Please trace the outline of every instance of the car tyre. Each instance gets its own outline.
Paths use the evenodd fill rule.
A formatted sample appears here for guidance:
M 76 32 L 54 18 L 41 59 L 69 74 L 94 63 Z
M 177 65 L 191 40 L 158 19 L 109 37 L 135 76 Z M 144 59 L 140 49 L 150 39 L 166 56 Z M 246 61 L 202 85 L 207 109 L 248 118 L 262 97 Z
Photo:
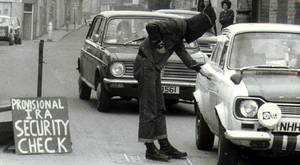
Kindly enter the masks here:
M 194 102 L 195 110 L 196 114 L 196 118 L 195 127 L 196 145 L 199 150 L 212 150 L 212 149 L 214 142 L 214 135 L 210 130 L 202 115 L 196 102 Z
M 99 112 L 107 112 L 109 111 L 110 101 L 111 103 L 111 98 L 109 94 L 102 84 L 100 83 L 98 83 L 97 90 L 96 89 L 97 97 L 97 108 Z
M 16 38 L 15 43 L 16 44 L 20 44 L 18 45 L 22 44 L 22 39 L 20 38 Z
M 226 139 L 224 134 L 225 130 L 222 126 L 222 125 L 219 121 L 219 134 L 218 151 L 218 165 L 238 165 L 238 150 L 237 148 L 230 140 Z
M 91 93 L 91 89 L 80 77 L 78 81 L 79 87 L 79 95 L 80 99 L 85 100 L 89 100 L 90 98 Z
M 9 40 L 9 44 L 10 46 L 14 45 L 14 40 L 10 38 Z

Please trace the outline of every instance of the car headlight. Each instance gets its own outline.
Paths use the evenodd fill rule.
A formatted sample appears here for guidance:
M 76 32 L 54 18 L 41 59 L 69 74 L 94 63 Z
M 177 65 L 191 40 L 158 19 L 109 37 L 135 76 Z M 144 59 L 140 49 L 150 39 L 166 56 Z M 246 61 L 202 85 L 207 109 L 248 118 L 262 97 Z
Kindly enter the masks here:
M 110 70 L 111 74 L 115 77 L 122 77 L 124 75 L 125 71 L 125 66 L 121 63 L 117 62 L 111 65 Z
M 244 117 L 248 118 L 252 118 L 256 116 L 258 111 L 259 106 L 258 105 L 256 101 L 252 100 L 243 100 L 240 104 L 240 112 Z
M 209 48 L 212 50 L 215 48 L 216 44 L 209 44 Z

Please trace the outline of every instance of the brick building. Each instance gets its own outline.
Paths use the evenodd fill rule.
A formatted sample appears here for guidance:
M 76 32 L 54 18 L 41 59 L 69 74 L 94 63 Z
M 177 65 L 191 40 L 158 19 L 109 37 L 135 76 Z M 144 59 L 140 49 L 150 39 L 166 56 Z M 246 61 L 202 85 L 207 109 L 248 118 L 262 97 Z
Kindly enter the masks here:
M 249 18 L 248 22 L 255 22 L 276 23 L 281 23 L 296 24 L 300 24 L 300 0 L 238 0 L 237 11 L 240 9 L 245 11 L 249 10 Z M 237 22 L 241 22 L 239 21 L 237 20 Z
M 300 0 L 254 0 L 252 9 L 253 11 L 253 17 L 254 21 L 259 22 L 281 23 L 295 24 L 299 24 L 300 22 Z

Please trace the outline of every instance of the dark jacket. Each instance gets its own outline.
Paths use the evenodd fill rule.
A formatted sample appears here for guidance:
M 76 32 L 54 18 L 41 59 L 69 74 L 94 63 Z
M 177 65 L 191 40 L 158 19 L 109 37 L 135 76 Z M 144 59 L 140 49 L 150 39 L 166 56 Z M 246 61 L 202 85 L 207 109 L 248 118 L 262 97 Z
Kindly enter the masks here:
M 166 21 L 158 21 L 150 23 L 146 26 L 147 33 L 148 31 L 149 36 L 140 46 L 138 54 L 147 58 L 153 65 L 157 70 L 157 71 L 161 71 L 170 56 L 175 52 L 187 67 L 195 70 L 200 69 L 197 62 L 192 58 L 186 50 L 183 42 L 184 36 L 186 29 L 186 21 L 182 19 L 170 19 Z M 160 54 L 157 50 L 156 44 L 162 41 L 164 44 L 166 49 L 166 53 Z
M 222 26 L 222 29 L 228 26 L 233 24 L 234 20 L 234 14 L 233 10 L 229 9 L 230 10 L 225 11 L 227 12 L 223 11 L 221 12 L 219 17 L 219 21 Z

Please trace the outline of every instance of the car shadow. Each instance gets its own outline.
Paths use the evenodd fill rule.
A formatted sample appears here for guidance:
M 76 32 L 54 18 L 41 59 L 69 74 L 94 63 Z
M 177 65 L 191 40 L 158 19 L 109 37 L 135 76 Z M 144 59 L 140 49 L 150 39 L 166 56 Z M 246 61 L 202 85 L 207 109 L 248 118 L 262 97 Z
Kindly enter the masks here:
M 9 46 L 9 45 L 8 41 L 0 41 L 0 46 Z
M 110 106 L 110 111 L 104 113 L 127 114 L 139 114 L 138 101 L 135 99 L 133 99 L 129 101 L 121 99 L 113 99 Z M 167 108 L 166 112 L 163 112 L 168 116 L 194 116 L 194 111 L 191 104 L 181 103 L 179 103 L 174 105 L 165 107 Z M 89 104 L 89 106 L 97 111 L 97 102 L 96 98 L 92 98 L 85 103 Z

